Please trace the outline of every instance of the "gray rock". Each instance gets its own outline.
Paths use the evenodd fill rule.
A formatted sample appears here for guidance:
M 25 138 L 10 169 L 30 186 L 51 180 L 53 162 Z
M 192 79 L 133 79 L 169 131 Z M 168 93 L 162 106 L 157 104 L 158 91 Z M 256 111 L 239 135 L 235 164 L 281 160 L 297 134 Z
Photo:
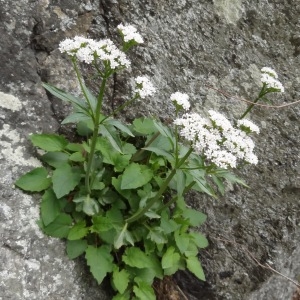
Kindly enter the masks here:
M 246 104 L 238 99 L 243 98 L 254 100 L 259 88 L 259 69 L 264 66 L 273 67 L 278 73 L 287 91 L 273 98 L 275 106 L 299 100 L 300 82 L 299 4 L 288 0 L 255 2 L 244 0 L 184 1 L 151 0 L 145 1 L 70 1 L 26 0 L 18 1 L 0 0 L 0 30 L 2 41 L 0 48 L 1 75 L 0 82 L 0 140 L 1 180 L 0 233 L 1 237 L 0 266 L 0 299 L 111 299 L 109 288 L 97 286 L 81 261 L 70 262 L 64 252 L 64 242 L 41 235 L 35 222 L 38 217 L 39 198 L 21 192 L 12 186 L 18 176 L 38 164 L 33 147 L 28 143 L 28 133 L 61 131 L 59 123 L 69 110 L 66 105 L 46 94 L 41 85 L 41 81 L 48 81 L 76 94 L 80 91 L 71 69 L 70 61 L 57 51 L 58 44 L 63 38 L 82 35 L 99 39 L 107 36 L 118 42 L 116 27 L 121 22 L 133 23 L 144 36 L 145 44 L 136 48 L 130 55 L 133 69 L 119 74 L 110 82 L 111 86 L 107 100 L 107 110 L 124 99 L 124 91 L 130 93 L 130 77 L 145 74 L 151 77 L 158 89 L 156 97 L 139 103 L 139 107 L 127 109 L 125 118 L 129 120 L 136 116 L 153 114 L 164 119 L 172 119 L 174 113 L 169 102 L 169 95 L 178 90 L 189 94 L 195 111 L 202 112 L 211 109 L 219 110 L 231 118 L 236 118 L 245 110 Z M 289 281 L 259 266 L 253 258 L 263 265 L 267 263 L 282 274 L 296 280 L 300 273 L 300 258 L 298 246 L 300 241 L 299 218 L 300 205 L 299 128 L 300 105 L 277 109 L 254 108 L 250 118 L 261 126 L 261 133 L 256 139 L 259 164 L 255 167 L 247 167 L 238 174 L 246 180 L 251 188 L 231 187 L 225 196 L 217 200 L 210 199 L 203 195 L 190 195 L 190 205 L 208 214 L 208 220 L 202 230 L 210 239 L 210 247 L 199 253 L 207 276 L 207 283 L 196 281 L 189 273 L 179 273 L 175 278 L 189 299 L 291 299 L 295 288 Z M 215 89 L 227 92 L 232 97 L 226 98 Z M 70 136 L 72 129 L 62 130 Z M 97 82 L 89 81 L 95 90 Z

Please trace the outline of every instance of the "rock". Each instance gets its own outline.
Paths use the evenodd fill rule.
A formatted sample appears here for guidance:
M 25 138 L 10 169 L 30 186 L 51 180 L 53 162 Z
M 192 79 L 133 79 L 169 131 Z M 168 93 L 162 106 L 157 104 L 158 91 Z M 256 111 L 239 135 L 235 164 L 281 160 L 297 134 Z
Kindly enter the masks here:
M 7 263 L 0 265 L 0 299 L 112 299 L 109 290 L 105 285 L 98 287 L 80 260 L 73 262 L 66 257 L 63 242 L 42 235 L 35 222 L 38 217 L 39 197 L 25 194 L 12 186 L 18 176 L 38 164 L 34 150 L 27 138 L 29 133 L 62 131 L 59 124 L 70 108 L 47 94 L 41 86 L 43 80 L 72 92 L 80 93 L 69 60 L 57 51 L 58 43 L 67 36 L 82 35 L 98 39 L 108 37 L 118 42 L 116 27 L 121 22 L 134 24 L 144 36 L 145 44 L 138 47 L 129 55 L 132 61 L 132 70 L 120 73 L 112 79 L 106 106 L 107 110 L 124 99 L 124 93 L 130 93 L 130 77 L 144 74 L 151 77 L 158 89 L 157 96 L 126 110 L 126 120 L 141 115 L 156 115 L 165 120 L 172 120 L 174 112 L 169 102 L 169 95 L 178 90 L 189 94 L 194 108 L 198 112 L 214 109 L 222 112 L 231 118 L 237 118 L 246 109 L 246 104 L 238 99 L 254 99 L 259 89 L 259 70 L 265 66 L 274 67 L 287 91 L 272 98 L 274 106 L 299 100 L 300 82 L 299 39 L 299 23 L 300 5 L 287 0 L 266 2 L 216 0 L 212 1 L 181 0 L 173 1 L 160 0 L 80 1 L 23 0 L 16 2 L 0 0 L 0 30 L 2 41 L 0 48 L 1 76 L 0 81 L 0 130 L 1 188 L 0 225 L 1 245 L 0 260 Z M 200 257 L 206 272 L 207 283 L 199 283 L 188 273 L 176 274 L 177 282 L 189 299 L 291 299 L 296 288 L 288 280 L 260 266 L 268 264 L 282 274 L 296 280 L 299 275 L 300 257 L 298 247 L 300 241 L 299 220 L 300 203 L 299 132 L 300 105 L 295 105 L 278 109 L 254 108 L 250 118 L 261 126 L 261 133 L 255 140 L 260 163 L 255 167 L 246 167 L 238 173 L 249 185 L 249 189 L 235 186 L 230 188 L 224 197 L 215 201 L 203 195 L 191 194 L 189 204 L 207 214 L 209 219 L 202 230 L 210 240 L 210 247 L 200 252 Z M 95 90 L 98 83 L 90 81 Z M 63 132 L 71 135 L 72 128 Z M 85 66 L 87 82 L 89 69 Z M 232 96 L 224 98 L 223 91 Z

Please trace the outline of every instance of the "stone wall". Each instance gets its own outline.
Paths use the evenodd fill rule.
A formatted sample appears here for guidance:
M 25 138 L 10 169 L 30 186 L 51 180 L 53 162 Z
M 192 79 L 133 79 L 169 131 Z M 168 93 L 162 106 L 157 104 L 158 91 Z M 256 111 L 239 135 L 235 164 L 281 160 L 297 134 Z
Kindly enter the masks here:
M 300 2 L 288 0 L 251 1 L 247 0 L 96 0 L 92 1 L 54 0 L 0 0 L 0 31 L 2 39 L 0 46 L 0 159 L 1 163 L 0 178 L 0 299 L 24 300 L 33 299 L 57 300 L 62 299 L 112 299 L 108 284 L 98 287 L 87 271 L 82 260 L 69 261 L 64 252 L 64 242 L 44 236 L 39 230 L 35 222 L 38 217 L 39 197 L 25 194 L 14 188 L 13 183 L 19 175 L 39 164 L 35 158 L 35 151 L 27 139 L 29 133 L 62 131 L 70 135 L 71 129 L 61 129 L 59 124 L 69 108 L 47 94 L 41 86 L 43 80 L 75 93 L 79 91 L 69 61 L 58 52 L 58 43 L 64 38 L 82 35 L 98 39 L 106 37 L 118 41 L 116 26 L 122 22 L 134 24 L 143 35 L 146 42 L 131 53 L 132 69 L 114 77 L 107 100 L 107 109 L 123 100 L 124 91 L 129 91 L 128 76 L 149 75 L 159 91 L 155 98 L 146 100 L 139 107 L 128 109 L 125 117 L 129 120 L 138 115 L 156 115 L 166 120 L 172 118 L 173 112 L 169 103 L 169 95 L 177 90 L 188 93 L 195 110 L 199 112 L 209 109 L 219 110 L 231 118 L 238 117 L 247 105 L 236 98 L 254 99 L 259 88 L 260 68 L 268 65 L 278 72 L 287 92 L 274 97 L 274 106 L 300 100 Z M 226 196 L 214 201 L 202 195 L 191 195 L 190 205 L 208 214 L 208 221 L 202 230 L 210 240 L 210 247 L 199 254 L 207 275 L 207 283 L 201 283 L 187 273 L 179 273 L 176 277 L 177 282 L 189 299 L 265 299 L 291 299 L 296 287 L 285 279 L 259 266 L 267 264 L 293 280 L 300 276 L 299 242 L 300 196 L 299 128 L 300 104 L 279 109 L 255 108 L 250 118 L 261 127 L 261 134 L 256 140 L 259 165 L 242 170 L 239 175 L 246 180 L 251 188 L 229 187 Z M 232 97 L 227 98 L 215 89 L 229 93 Z

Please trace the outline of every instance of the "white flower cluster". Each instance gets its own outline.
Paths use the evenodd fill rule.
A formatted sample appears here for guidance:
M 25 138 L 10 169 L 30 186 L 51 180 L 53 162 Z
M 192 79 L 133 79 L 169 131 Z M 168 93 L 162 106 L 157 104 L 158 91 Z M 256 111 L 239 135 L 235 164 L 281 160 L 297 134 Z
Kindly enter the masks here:
M 284 92 L 284 88 L 280 81 L 277 79 L 278 77 L 277 73 L 272 69 L 268 67 L 263 67 L 261 70 L 262 74 L 261 75 L 261 82 L 267 85 L 268 88 L 273 88 L 278 90 L 278 92 Z
M 242 120 L 238 120 L 237 125 L 241 128 L 245 127 L 246 128 L 250 131 L 259 134 L 260 130 L 258 126 L 251 121 L 246 119 L 240 119 Z
M 172 101 L 177 103 L 177 105 L 182 106 L 184 110 L 188 111 L 190 107 L 189 96 L 187 94 L 179 92 L 174 92 L 176 93 L 171 94 L 170 98 L 171 100 Z
M 136 85 L 135 92 L 139 94 L 140 98 L 144 99 L 144 98 L 148 96 L 152 96 L 156 91 L 156 90 L 153 85 L 147 77 L 143 76 L 138 76 L 135 80 Z
M 238 160 L 243 160 L 251 164 L 257 164 L 257 156 L 253 153 L 254 147 L 254 142 L 243 129 L 233 127 L 229 121 L 220 113 L 210 110 L 208 118 L 202 118 L 199 114 L 191 113 L 184 114 L 181 118 L 175 119 L 174 125 L 181 126 L 180 135 L 192 143 L 195 151 L 219 167 L 224 168 L 236 168 Z M 249 123 L 245 122 L 245 127 L 255 129 L 252 131 L 257 132 L 255 125 L 250 120 Z
M 138 33 L 136 28 L 135 27 L 131 25 L 126 25 L 120 24 L 116 27 L 119 29 L 123 36 L 124 41 L 127 42 L 134 41 L 139 44 L 144 42 L 142 36 Z
M 119 50 L 115 45 L 110 39 L 105 39 L 98 41 L 78 36 L 77 36 L 72 39 L 66 39 L 59 44 L 59 49 L 62 53 L 66 53 L 71 56 L 75 56 L 79 61 L 84 62 L 88 64 L 92 63 L 94 59 L 99 59 L 106 62 L 110 64 L 111 69 L 116 69 L 120 67 L 130 67 L 130 61 L 126 57 L 125 53 Z

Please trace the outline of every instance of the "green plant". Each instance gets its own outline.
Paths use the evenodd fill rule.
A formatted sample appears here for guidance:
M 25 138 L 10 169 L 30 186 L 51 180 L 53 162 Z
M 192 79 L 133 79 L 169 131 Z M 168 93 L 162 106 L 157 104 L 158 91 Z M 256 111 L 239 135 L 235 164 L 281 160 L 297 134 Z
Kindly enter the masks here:
M 154 93 L 155 89 L 146 77 L 137 77 L 133 97 L 117 108 L 111 114 L 105 115 L 102 109 L 107 81 L 111 76 L 129 65 L 125 52 L 143 40 L 133 27 L 119 25 L 119 29 L 123 40 L 123 53 L 109 40 L 96 41 L 80 37 L 63 41 L 60 45 L 60 50 L 67 53 L 70 57 L 82 91 L 83 98 L 76 97 L 47 83 L 42 84 L 51 94 L 73 105 L 74 111 L 62 123 L 76 123 L 83 142 L 75 143 L 58 134 L 34 134 L 29 137 L 33 145 L 45 151 L 41 158 L 45 166 L 34 169 L 17 180 L 16 185 L 23 190 L 31 192 L 43 192 L 39 225 L 45 234 L 67 240 L 67 254 L 72 259 L 84 254 L 92 274 L 99 284 L 108 274 L 116 294 L 113 299 L 156 299 L 152 284 L 154 279 L 173 274 L 180 269 L 188 269 L 200 279 L 206 279 L 200 262 L 197 257 L 199 249 L 207 247 L 209 241 L 195 227 L 200 226 L 206 219 L 206 215 L 187 206 L 184 197 L 188 191 L 193 190 L 215 197 L 218 192 L 224 194 L 226 181 L 246 185 L 243 181 L 233 175 L 231 171 L 239 162 L 256 163 L 257 159 L 253 152 L 254 144 L 249 136 L 250 132 L 259 132 L 258 127 L 247 120 L 239 120 L 235 126 L 219 113 L 209 110 L 207 118 L 191 113 L 183 113 L 190 108 L 187 95 L 177 92 L 170 96 L 176 110 L 174 123 L 170 128 L 154 118 L 137 118 L 129 125 L 113 118 L 127 106 Z M 85 86 L 77 62 L 83 62 L 91 64 L 101 82 L 97 97 Z

